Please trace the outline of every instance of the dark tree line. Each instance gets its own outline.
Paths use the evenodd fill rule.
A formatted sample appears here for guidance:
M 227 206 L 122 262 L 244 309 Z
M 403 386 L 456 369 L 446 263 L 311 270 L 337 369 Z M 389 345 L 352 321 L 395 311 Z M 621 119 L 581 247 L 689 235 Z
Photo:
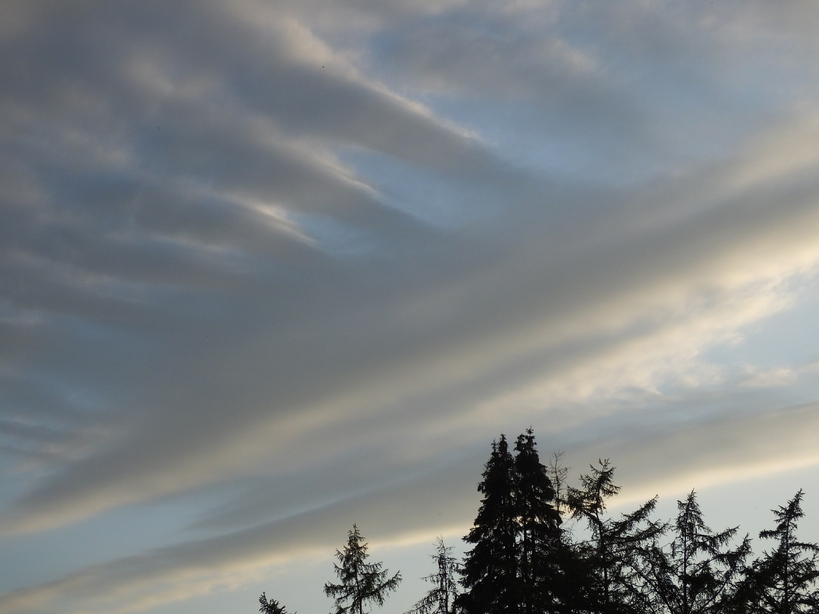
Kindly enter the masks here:
M 464 539 L 471 547 L 462 563 L 461 592 L 451 614 L 795 614 L 819 614 L 819 545 L 799 540 L 796 534 L 803 494 L 801 489 L 787 504 L 773 510 L 776 528 L 760 532 L 760 539 L 772 540 L 773 546 L 754 559 L 750 537 L 740 535 L 738 527 L 715 531 L 707 527 L 694 490 L 679 502 L 676 518 L 664 523 L 652 517 L 658 498 L 650 499 L 631 512 L 615 517 L 606 513 L 607 502 L 621 490 L 613 481 L 614 467 L 605 459 L 579 477 L 578 487 L 566 487 L 566 470 L 560 465 L 558 454 L 550 468 L 540 462 L 532 429 L 518 437 L 512 452 L 504 435 L 494 443 L 478 489 L 484 496 L 473 526 Z M 586 531 L 578 538 L 562 521 L 568 517 L 581 522 Z
M 786 504 L 773 510 L 775 527 L 758 534 L 770 546 L 755 558 L 748 535 L 740 535 L 738 526 L 715 532 L 706 524 L 694 490 L 677 503 L 678 514 L 667 523 L 653 518 L 657 496 L 628 512 L 615 517 L 607 513 L 607 504 L 621 489 L 614 482 L 614 467 L 603 459 L 579 477 L 577 487 L 567 486 L 568 471 L 555 453 L 549 468 L 541 462 L 532 428 L 517 438 L 512 448 L 504 435 L 494 442 L 477 490 L 483 495 L 473 526 L 463 539 L 470 548 L 460 562 L 439 537 L 433 557 L 435 572 L 424 578 L 432 587 L 407 614 L 819 614 L 819 545 L 797 538 L 798 521 L 803 517 L 801 489 Z M 336 601 L 332 614 L 368 614 L 364 607 L 370 604 L 381 606 L 402 580 L 399 572 L 391 576 L 381 563 L 368 563 L 367 545 L 355 524 L 343 549 L 336 551 L 338 584 L 326 583 L 324 593 Z M 261 594 L 261 614 L 288 614 L 283 606 Z

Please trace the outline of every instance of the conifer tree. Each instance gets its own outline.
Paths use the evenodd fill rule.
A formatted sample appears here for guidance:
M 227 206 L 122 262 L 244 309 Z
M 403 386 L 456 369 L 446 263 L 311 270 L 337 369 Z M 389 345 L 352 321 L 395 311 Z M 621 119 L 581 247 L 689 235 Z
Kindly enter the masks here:
M 621 488 L 613 483 L 614 468 L 606 461 L 597 460 L 601 468 L 590 466 L 591 473 L 580 476 L 581 488 L 567 488 L 566 501 L 573 518 L 586 520 L 592 538 L 580 554 L 584 560 L 586 591 L 590 596 L 590 609 L 596 612 L 605 612 L 616 611 L 611 607 L 614 602 L 613 571 L 614 543 L 604 515 L 607 499 L 617 494 Z
M 555 491 L 546 468 L 540 461 L 532 428 L 516 439 L 514 457 L 509 450 L 509 445 L 504 434 L 492 446 L 492 451 L 478 488 L 484 497 L 473 527 L 464 539 L 475 546 L 467 553 L 462 570 L 462 584 L 466 591 L 457 599 L 457 606 L 466 614 L 536 614 L 566 609 L 570 584 L 565 572 L 570 565 L 570 553 L 564 543 L 560 515 L 555 507 Z
M 400 571 L 391 577 L 381 562 L 368 563 L 367 545 L 356 524 L 348 533 L 348 541 L 342 550 L 336 550 L 336 557 L 340 563 L 334 565 L 335 574 L 340 578 L 340 584 L 326 583 L 324 587 L 325 594 L 335 600 L 334 614 L 365 614 L 364 605 L 369 602 L 382 606 L 388 593 L 396 590 L 401 580 Z
M 607 500 L 619 493 L 621 487 L 613 483 L 614 469 L 607 460 L 598 460 L 598 467 L 590 466 L 591 473 L 580 476 L 581 488 L 568 488 L 567 502 L 574 518 L 586 520 L 591 536 L 582 555 L 586 562 L 589 602 L 589 609 L 602 614 L 644 611 L 647 602 L 639 574 L 639 554 L 648 547 L 665 529 L 665 524 L 650 519 L 657 502 L 657 496 L 648 501 L 632 512 L 615 519 L 605 515 Z
M 456 599 L 456 606 L 466 614 L 514 614 L 518 613 L 517 566 L 513 496 L 515 485 L 515 466 L 505 435 L 501 435 L 500 440 L 493 443 L 490 457 L 486 464 L 478 490 L 484 495 L 472 529 L 463 540 L 474 546 L 467 552 L 462 568 L 461 583 L 466 590 Z
M 563 465 L 562 458 L 565 451 L 559 450 L 552 453 L 549 464 L 547 467 L 547 474 L 552 483 L 553 488 L 555 492 L 554 501 L 554 508 L 562 518 L 564 514 L 564 508 L 566 504 L 566 485 L 568 477 L 569 469 Z
M 704 523 L 702 513 L 696 498 L 696 493 L 692 490 L 685 500 L 678 501 L 678 514 L 671 527 L 674 536 L 672 541 L 665 549 L 655 544 L 649 551 L 642 569 L 642 576 L 648 583 L 653 595 L 653 603 L 659 607 L 659 611 L 671 614 L 714 614 L 725 610 L 733 599 L 733 595 L 744 567 L 744 562 L 750 551 L 750 542 L 746 535 L 735 548 L 731 544 L 737 534 L 737 526 L 715 534 Z
M 424 581 L 431 583 L 434 587 L 406 614 L 452 614 L 455 610 L 455 601 L 458 595 L 458 584 L 455 576 L 460 570 L 460 565 L 452 555 L 452 548 L 445 545 L 443 539 L 439 537 L 436 546 L 436 553 L 431 556 L 437 567 L 437 572 L 423 578 Z
M 264 591 L 259 598 L 260 607 L 258 611 L 262 614 L 289 614 L 284 606 L 280 605 L 279 602 L 274 599 L 268 600 Z
M 522 614 L 534 614 L 538 612 L 554 611 L 562 601 L 560 587 L 564 585 L 560 577 L 561 519 L 553 504 L 555 497 L 555 491 L 546 468 L 540 461 L 533 431 L 530 427 L 526 432 L 518 437 L 515 447 L 515 477 L 513 489 L 513 505 L 516 522 L 516 535 L 519 603 Z
M 760 538 L 777 540 L 776 548 L 766 552 L 755 563 L 749 575 L 751 583 L 750 598 L 743 607 L 744 611 L 777 614 L 819 613 L 819 544 L 798 541 L 796 534 L 798 522 L 804 515 L 801 506 L 803 492 L 801 488 L 786 505 L 773 510 L 777 528 L 760 531 Z

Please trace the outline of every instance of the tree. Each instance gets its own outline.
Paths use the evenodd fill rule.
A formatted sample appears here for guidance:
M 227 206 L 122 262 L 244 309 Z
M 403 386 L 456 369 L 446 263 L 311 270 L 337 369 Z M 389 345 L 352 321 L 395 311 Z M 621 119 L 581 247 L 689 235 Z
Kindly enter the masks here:
M 560 579 L 561 518 L 553 503 L 556 493 L 545 467 L 540 461 L 533 430 L 529 429 L 517 438 L 515 448 L 516 454 L 514 463 L 515 477 L 513 484 L 513 506 L 516 536 L 519 603 L 522 614 L 532 614 L 536 612 L 553 611 L 562 600 L 557 587 L 564 585 Z
M 452 614 L 455 610 L 454 606 L 458 593 L 456 575 L 460 570 L 459 564 L 451 554 L 452 548 L 445 545 L 443 539 L 439 536 L 436 546 L 436 553 L 431 556 L 437 567 L 436 572 L 422 579 L 427 582 L 433 584 L 433 588 L 410 610 L 408 614 Z
M 505 435 L 501 435 L 500 440 L 492 443 L 492 451 L 477 489 L 484 495 L 473 526 L 463 540 L 475 546 L 466 554 L 462 569 L 461 584 L 466 590 L 457 597 L 456 604 L 465 614 L 514 614 L 518 611 L 516 537 L 514 517 L 513 496 L 515 477 L 515 466 Z
M 598 460 L 598 467 L 590 466 L 591 473 L 580 476 L 581 488 L 568 488 L 567 503 L 574 519 L 585 519 L 590 533 L 590 540 L 580 552 L 586 563 L 586 591 L 589 596 L 589 609 L 602 614 L 632 612 L 644 610 L 646 602 L 644 587 L 640 581 L 638 557 L 665 529 L 665 525 L 650 519 L 657 502 L 657 496 L 648 501 L 635 510 L 616 519 L 604 516 L 608 500 L 619 493 L 621 487 L 613 483 L 614 469 L 607 460 Z
M 371 601 L 382 607 L 388 593 L 396 590 L 401 580 L 400 571 L 390 578 L 388 570 L 383 569 L 383 562 L 368 563 L 367 545 L 356 524 L 348 533 L 348 541 L 342 550 L 336 550 L 335 556 L 340 563 L 334 565 L 334 569 L 341 582 L 339 584 L 325 583 L 324 594 L 335 599 L 335 614 L 365 614 L 364 605 Z
M 696 499 L 696 493 L 692 490 L 685 500 L 678 501 L 678 514 L 670 529 L 675 533 L 672 541 L 665 549 L 655 545 L 648 551 L 646 564 L 642 569 L 643 579 L 647 581 L 654 594 L 654 601 L 661 611 L 673 614 L 708 614 L 724 611 L 732 600 L 744 567 L 744 562 L 750 551 L 750 542 L 746 535 L 736 548 L 730 547 L 737 531 L 737 526 L 715 534 L 704 523 L 702 513 Z
M 588 584 L 585 591 L 591 595 L 591 610 L 602 612 L 613 612 L 614 596 L 614 551 L 613 537 L 610 533 L 610 527 L 604 518 L 607 499 L 617 494 L 621 487 L 614 485 L 612 477 L 614 470 L 607 461 L 598 460 L 600 469 L 590 465 L 591 473 L 580 476 L 581 488 L 567 488 L 566 502 L 573 518 L 585 520 L 591 533 L 591 538 L 583 554 L 586 564 L 587 576 L 585 580 Z
M 564 507 L 566 504 L 566 496 L 565 492 L 569 469 L 563 465 L 562 458 L 565 451 L 559 450 L 554 452 L 550 458 L 549 464 L 547 467 L 547 474 L 552 483 L 555 492 L 554 501 L 554 508 L 561 517 L 564 512 Z
M 467 614 L 537 614 L 558 609 L 564 606 L 568 593 L 564 567 L 568 553 L 563 544 L 560 514 L 554 506 L 556 493 L 545 466 L 540 461 L 534 434 L 531 428 L 516 439 L 514 457 L 504 434 L 494 443 L 478 489 L 484 496 L 472 529 L 464 540 L 474 546 L 466 555 L 462 569 L 462 584 L 466 590 L 458 597 L 457 606 Z
M 796 536 L 798 522 L 804 515 L 801 508 L 803 493 L 801 488 L 788 503 L 772 511 L 777 523 L 776 528 L 760 531 L 760 538 L 777 540 L 777 545 L 755 562 L 753 570 L 749 575 L 751 588 L 748 592 L 750 597 L 745 605 L 745 611 L 779 614 L 794 614 L 819 611 L 819 544 L 799 541 Z
M 275 599 L 268 600 L 264 591 L 259 598 L 260 607 L 259 610 L 262 614 L 288 614 L 285 607 L 280 605 Z

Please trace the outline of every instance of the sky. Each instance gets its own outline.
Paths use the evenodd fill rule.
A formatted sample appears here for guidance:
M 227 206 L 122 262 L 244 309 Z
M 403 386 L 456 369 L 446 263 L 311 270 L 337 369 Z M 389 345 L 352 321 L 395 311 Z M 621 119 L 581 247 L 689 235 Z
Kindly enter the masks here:
M 331 610 L 321 586 L 333 579 L 333 554 L 356 522 L 376 559 L 406 578 L 382 612 L 401 614 L 423 595 L 437 536 L 460 552 L 480 502 L 476 487 L 494 439 L 533 427 L 543 459 L 562 449 L 573 480 L 599 458 L 610 458 L 623 491 L 610 508 L 615 515 L 659 494 L 659 517 L 671 518 L 677 500 L 695 488 L 712 529 L 738 525 L 753 536 L 773 524 L 771 510 L 805 488 L 802 538 L 819 542 L 819 62 L 819 3 L 808 0 L 178 0 L 2 0 L 0 15 L 0 614 L 216 614 L 257 611 L 261 591 L 301 614 Z

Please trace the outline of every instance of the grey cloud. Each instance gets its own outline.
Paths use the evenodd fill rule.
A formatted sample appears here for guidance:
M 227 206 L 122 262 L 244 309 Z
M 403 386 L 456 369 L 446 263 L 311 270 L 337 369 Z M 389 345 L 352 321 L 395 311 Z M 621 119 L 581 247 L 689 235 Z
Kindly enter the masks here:
M 763 239 L 779 226 L 782 232 L 791 232 L 796 226 L 809 233 L 812 191 L 808 183 L 804 195 L 798 192 L 788 201 L 779 193 L 780 207 L 775 211 L 766 206 L 770 195 L 750 196 L 743 194 L 714 211 L 658 229 L 622 245 L 615 237 L 610 245 L 585 250 L 571 261 L 571 275 L 565 273 L 566 255 L 553 260 L 560 253 L 576 253 L 576 235 L 560 235 L 569 219 L 542 233 L 534 233 L 527 242 L 515 224 L 534 229 L 549 211 L 561 208 L 553 204 L 540 212 L 533 208 L 527 214 L 534 217 L 510 221 L 498 220 L 515 240 L 515 256 L 496 260 L 509 246 L 493 247 L 494 237 L 479 232 L 470 242 L 460 242 L 454 247 L 470 255 L 456 260 L 441 256 L 433 241 L 427 249 L 440 265 L 451 261 L 455 267 L 440 266 L 434 275 L 424 275 L 399 291 L 379 275 L 390 272 L 367 267 L 352 276 L 333 266 L 325 271 L 322 295 L 334 298 L 334 309 L 343 308 L 328 321 L 311 323 L 305 339 L 326 340 L 328 357 L 314 358 L 309 342 L 306 354 L 300 357 L 297 349 L 291 358 L 297 365 L 309 360 L 315 373 L 334 369 L 341 354 L 347 364 L 365 365 L 375 356 L 385 357 L 400 346 L 402 361 L 428 342 L 421 355 L 447 344 L 449 339 L 479 339 L 486 335 L 499 335 L 498 326 L 521 328 L 550 317 L 559 323 L 562 314 L 575 311 L 578 304 L 595 304 L 597 296 L 628 293 L 667 276 L 676 277 L 673 271 L 703 271 L 707 261 L 713 269 L 724 253 L 731 262 L 743 245 L 753 245 L 756 236 Z M 437 313 L 444 314 L 431 321 L 400 305 L 420 303 L 411 297 L 419 292 L 433 299 Z M 597 224 L 608 231 L 621 225 L 627 234 L 630 214 L 618 219 L 619 213 L 605 214 Z M 385 337 L 368 340 L 367 330 L 377 321 L 372 314 L 389 314 L 395 325 L 381 324 Z M 272 330 L 263 343 L 254 342 L 253 356 L 264 356 L 264 345 L 277 348 L 281 334 Z M 344 305 L 352 306 L 365 289 L 371 303 L 360 312 L 345 315 Z M 282 302 L 280 295 L 257 289 L 253 295 L 264 299 L 263 306 Z M 416 254 L 411 266 L 426 270 L 424 249 Z M 654 197 L 669 200 L 678 208 L 682 196 L 658 192 Z M 497 278 L 490 287 L 485 284 L 485 264 L 492 261 L 490 272 Z M 245 313 L 251 323 L 263 316 L 258 306 Z M 532 284 L 531 263 L 550 263 L 537 269 L 538 284 Z M 316 277 L 288 288 L 317 288 Z M 561 206 L 574 208 L 576 217 L 582 215 L 582 207 L 572 200 Z M 281 382 L 286 382 L 293 371 L 285 367 Z M 292 324 L 312 321 L 293 315 Z M 425 337 L 418 338 L 419 327 L 425 329 Z M 801 217 L 789 218 L 788 210 Z M 395 317 L 404 313 L 405 323 Z M 326 312 L 319 306 L 315 315 Z M 657 210 L 653 202 L 644 205 Z M 347 322 L 338 329 L 339 319 Z M 402 324 L 411 325 L 404 333 Z M 322 270 L 314 267 L 313 275 Z
M 405 521 L 402 531 L 409 536 L 435 525 L 448 527 L 458 522 L 475 498 L 472 479 L 476 473 L 475 458 L 469 458 L 470 462 L 458 462 L 442 471 L 437 470 L 421 479 L 405 480 L 310 510 L 289 517 L 214 537 L 179 543 L 83 570 L 45 585 L 0 595 L 0 610 L 23 609 L 39 612 L 56 596 L 93 602 L 96 594 L 102 607 L 117 609 L 122 597 L 113 602 L 105 596 L 126 594 L 132 602 L 158 581 L 171 581 L 167 595 L 154 595 L 160 599 L 173 600 L 173 582 L 192 577 L 202 578 L 199 590 L 207 590 L 204 580 L 214 570 L 246 569 L 248 565 L 281 563 L 308 551 L 332 552 L 341 536 L 355 521 L 366 527 L 370 539 L 395 539 L 394 520 L 402 516 Z M 424 512 L 405 516 L 410 501 L 424 501 Z M 453 479 L 465 486 L 456 497 L 451 485 Z M 24 607 L 26 603 L 39 603 L 30 610 Z
M 772 14 L 768 4 L 727 2 L 712 6 L 675 6 L 617 3 L 544 2 L 511 8 L 499 14 L 491 3 L 454 4 L 438 12 L 420 12 L 392 22 L 375 37 L 373 65 L 386 74 L 400 74 L 404 88 L 409 77 L 420 93 L 439 97 L 443 109 L 452 98 L 463 96 L 471 102 L 462 111 L 478 125 L 492 123 L 506 147 L 523 149 L 525 159 L 545 158 L 545 163 L 585 177 L 610 183 L 677 171 L 694 160 L 718 159 L 748 133 L 748 127 L 777 113 L 792 97 L 804 98 L 816 78 L 803 72 L 814 70 L 798 62 L 786 62 L 778 49 L 802 58 L 810 37 L 791 36 L 795 30 L 805 32 L 789 16 Z M 734 112 L 737 96 L 745 101 L 741 115 Z M 812 8 L 804 16 L 807 24 L 817 22 Z
M 4 4 L 19 32 L 0 27 L 0 46 L 18 61 L 3 64 L 3 216 L 0 232 L 2 422 L 17 447 L 41 455 L 26 490 L 4 510 L 4 529 L 37 531 L 135 504 L 164 504 L 171 498 L 231 490 L 230 500 L 193 520 L 189 529 L 206 538 L 118 560 L 50 585 L 4 596 L 6 606 L 43 591 L 85 599 L 100 587 L 146 586 L 166 573 L 246 565 L 334 542 L 355 519 L 384 535 L 441 527 L 430 506 L 419 513 L 413 502 L 439 502 L 447 523 L 469 522 L 487 437 L 533 423 L 546 450 L 553 437 L 589 452 L 614 432 L 612 457 L 624 466 L 683 440 L 673 433 L 681 419 L 692 441 L 711 428 L 716 435 L 701 440 L 709 449 L 742 418 L 722 415 L 670 375 L 672 392 L 708 412 L 673 405 L 677 416 L 662 411 L 668 399 L 628 373 L 617 383 L 610 360 L 637 371 L 634 344 L 651 349 L 673 334 L 690 338 L 692 358 L 654 350 L 670 371 L 775 309 L 780 284 L 817 263 L 817 181 L 811 174 L 815 138 L 796 110 L 765 132 L 754 109 L 731 120 L 744 127 L 715 134 L 716 148 L 732 146 L 732 156 L 717 162 L 710 155 L 674 177 L 610 187 L 603 158 L 626 147 L 675 169 L 683 158 L 656 143 L 686 141 L 693 116 L 672 102 L 679 89 L 694 88 L 689 99 L 707 130 L 724 120 L 733 85 L 722 87 L 723 67 L 692 68 L 700 57 L 725 59 L 716 33 L 699 30 L 700 51 L 685 41 L 681 26 L 662 19 L 662 36 L 636 40 L 627 25 L 643 29 L 659 16 L 626 19 L 635 6 L 584 8 L 527 29 L 518 16 L 473 13 L 464 5 L 429 10 L 409 5 L 348 3 L 329 12 L 373 8 L 366 42 L 345 43 L 343 33 L 297 5 L 273 24 L 265 3 L 54 3 Z M 607 153 L 588 165 L 582 181 L 561 179 L 528 157 L 520 170 L 502 147 L 466 135 L 446 119 L 501 107 L 513 92 L 533 123 L 562 127 L 569 142 L 584 141 Z M 753 448 L 769 459 L 783 450 L 761 447 L 755 429 L 783 415 L 782 438 L 811 423 L 810 409 L 781 412 L 781 397 L 770 396 L 728 452 L 705 454 L 715 465 L 731 468 L 730 450 Z M 585 396 L 557 392 L 586 368 L 588 387 L 610 385 L 656 419 L 643 446 L 628 436 L 632 417 L 614 400 L 594 408 Z M 428 109 L 401 95 L 417 91 L 433 73 L 460 88 L 450 99 L 422 93 Z M 693 476 L 705 468 L 680 454 L 678 472 L 660 462 L 635 479 L 646 485 L 662 475 Z M 377 45 L 401 34 L 391 54 L 349 60 L 356 45 Z M 735 315 L 739 324 L 714 323 L 732 307 L 741 310 L 756 297 L 775 305 Z M 410 36 L 420 32 L 431 42 L 421 62 Z M 583 23 L 599 26 L 611 12 L 612 32 L 582 32 Z M 669 66 L 662 93 L 642 89 Z M 543 386 L 508 412 L 509 396 Z M 572 60 L 572 49 L 589 54 L 590 72 Z M 623 72 L 606 76 L 606 62 L 623 62 Z M 785 152 L 797 158 L 792 168 L 775 166 Z M 646 379 L 665 384 L 660 363 Z M 541 26 L 554 35 L 546 42 L 536 39 Z M 382 66 L 401 68 L 393 82 Z M 760 139 L 736 140 L 752 130 Z
M 474 491 L 489 444 L 422 474 L 347 496 L 313 509 L 303 509 L 284 518 L 213 537 L 183 542 L 88 569 L 45 586 L 6 595 L 0 604 L 11 607 L 41 594 L 49 599 L 49 593 L 87 600 L 102 584 L 108 592 L 136 597 L 161 578 L 205 577 L 214 570 L 242 569 L 247 565 L 280 564 L 311 552 L 332 552 L 342 534 L 354 521 L 367 528 L 368 537 L 378 540 L 434 532 L 460 526 L 466 531 L 478 501 Z M 622 495 L 632 501 L 655 494 L 645 489 L 662 484 L 682 492 L 699 486 L 685 481 L 708 475 L 711 469 L 733 467 L 739 476 L 764 470 L 767 463 L 811 452 L 815 438 L 807 434 L 816 416 L 815 405 L 784 408 L 776 412 L 756 412 L 731 416 L 719 413 L 702 421 L 681 424 L 675 419 L 655 420 L 649 437 L 644 419 L 640 428 L 623 429 L 622 425 L 613 433 L 602 424 L 600 436 L 590 442 L 587 434 L 571 449 L 572 477 L 603 452 L 626 471 L 617 472 L 629 485 L 646 484 L 638 493 L 625 491 Z M 252 502 L 254 509 L 276 504 L 275 497 L 258 496 Z M 544 458 L 550 453 L 548 437 L 539 437 Z M 665 458 L 668 464 L 646 463 L 646 459 Z M 271 490 L 267 493 L 287 494 L 287 490 Z
M 316 445 L 327 448 L 332 437 L 351 443 L 390 432 L 403 416 L 420 417 L 415 408 L 448 406 L 455 416 L 498 388 L 510 390 L 546 373 L 559 373 L 611 349 L 635 333 L 631 320 L 643 319 L 646 333 L 654 328 L 652 309 L 667 307 L 657 298 L 670 277 L 694 294 L 701 285 L 719 302 L 723 271 L 741 257 L 753 264 L 771 260 L 764 250 L 769 237 L 782 233 L 807 242 L 814 232 L 814 205 L 800 197 L 790 202 L 781 198 L 777 211 L 744 197 L 707 213 L 613 243 L 575 255 L 568 271 L 562 261 L 548 262 L 552 253 L 570 253 L 558 237 L 546 244 L 518 245 L 516 253 L 487 268 L 476 258 L 476 270 L 439 268 L 433 276 L 418 280 L 422 285 L 398 291 L 390 285 L 370 287 L 371 305 L 356 309 L 355 295 L 336 294 L 338 312 L 328 320 L 294 319 L 297 328 L 237 343 L 235 328 L 213 331 L 221 351 L 197 343 L 194 353 L 207 352 L 210 364 L 177 365 L 160 389 L 173 400 L 183 393 L 184 421 L 160 409 L 168 406 L 168 399 L 154 398 L 155 407 L 140 433 L 102 457 L 94 456 L 62 473 L 20 502 L 23 516 L 111 491 L 122 493 L 126 476 L 137 483 L 205 453 L 219 456 L 218 441 L 272 415 L 284 417 L 330 402 L 351 382 L 356 382 L 355 394 L 361 394 L 361 420 L 326 414 L 332 428 L 313 430 Z M 607 331 L 605 319 L 580 334 L 525 350 L 509 345 L 529 330 L 556 331 L 604 301 L 612 305 L 625 301 L 637 302 L 615 318 L 624 318 L 621 328 Z M 462 380 L 453 397 L 435 381 L 434 368 L 440 364 L 461 365 L 474 372 Z M 393 400 L 367 401 L 371 382 L 394 381 Z M 495 357 L 468 367 L 475 347 L 495 348 Z M 249 368 L 230 364 L 236 354 L 251 359 Z M 434 310 L 415 311 L 417 301 L 433 300 Z M 187 380 L 199 382 L 195 391 L 183 387 Z M 277 355 L 275 348 L 289 348 L 286 356 Z M 617 215 L 606 227 L 617 228 Z M 380 406 L 381 418 L 371 414 Z M 246 313 L 257 322 L 260 314 Z

